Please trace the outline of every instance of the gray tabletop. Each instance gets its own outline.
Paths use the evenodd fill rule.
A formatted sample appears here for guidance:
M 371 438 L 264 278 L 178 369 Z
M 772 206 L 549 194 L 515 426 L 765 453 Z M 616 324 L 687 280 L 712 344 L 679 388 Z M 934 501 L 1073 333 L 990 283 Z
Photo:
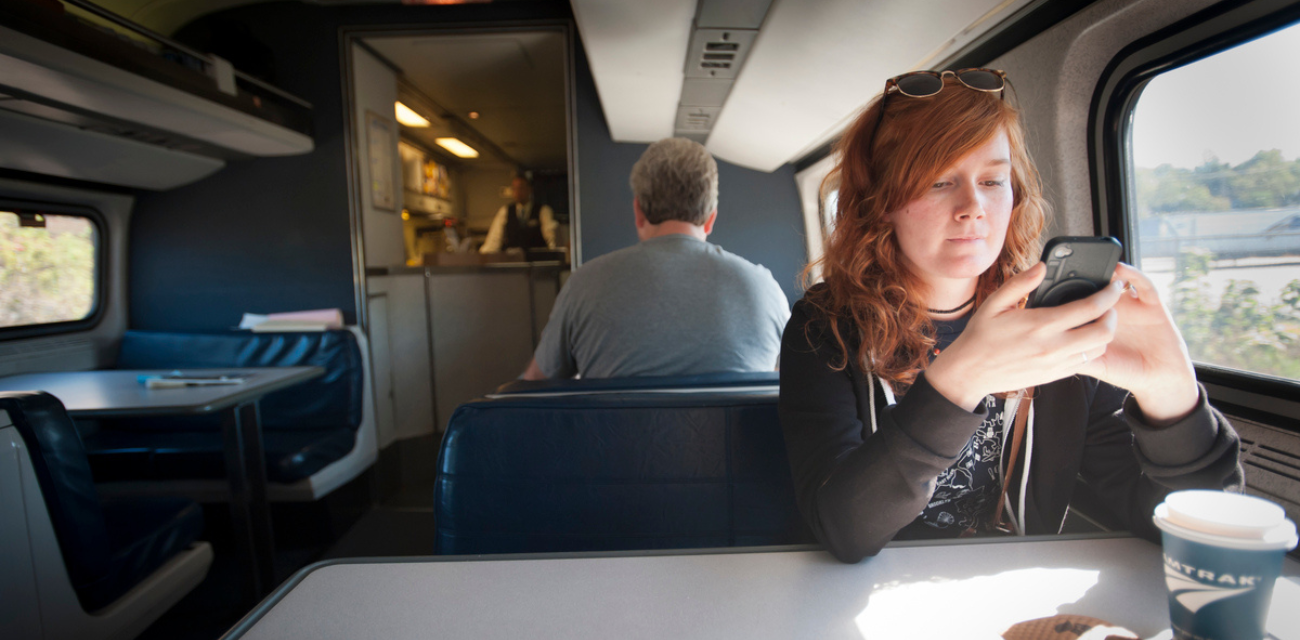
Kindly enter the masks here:
M 103 417 L 175 414 L 200 414 L 221 410 L 324 374 L 324 368 L 314 366 L 296 367 L 206 369 L 182 369 L 181 374 L 205 375 L 244 375 L 244 381 L 238 384 L 149 389 L 138 380 L 139 376 L 168 374 L 176 370 L 104 370 L 24 374 L 0 378 L 0 391 L 45 391 L 58 398 L 69 412 L 77 417 Z
M 367 638 L 399 639 L 708 638 L 855 640 L 886 638 L 995 638 L 1013 623 L 1067 612 L 1103 619 L 1147 637 L 1169 637 L 1166 594 L 1159 546 L 1129 537 L 1042 538 L 891 546 L 878 556 L 856 565 L 843 565 L 819 550 L 512 558 L 388 560 L 318 564 L 303 570 L 226 636 L 250 639 Z M 1300 627 L 1300 583 L 1286 577 L 1278 581 L 1270 628 L 1282 640 L 1295 638 Z M 1283 575 L 1300 577 L 1300 564 L 1288 560 Z

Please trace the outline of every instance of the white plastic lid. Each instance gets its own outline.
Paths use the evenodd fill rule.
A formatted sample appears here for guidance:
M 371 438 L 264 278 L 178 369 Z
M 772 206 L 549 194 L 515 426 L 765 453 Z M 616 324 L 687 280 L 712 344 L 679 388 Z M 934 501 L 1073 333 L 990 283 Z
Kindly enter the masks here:
M 1156 509 L 1154 519 L 1159 528 L 1174 534 L 1212 544 L 1237 548 L 1293 548 L 1297 542 L 1295 526 L 1287 517 L 1282 507 L 1267 500 L 1247 495 L 1207 490 L 1189 490 L 1171 493 Z

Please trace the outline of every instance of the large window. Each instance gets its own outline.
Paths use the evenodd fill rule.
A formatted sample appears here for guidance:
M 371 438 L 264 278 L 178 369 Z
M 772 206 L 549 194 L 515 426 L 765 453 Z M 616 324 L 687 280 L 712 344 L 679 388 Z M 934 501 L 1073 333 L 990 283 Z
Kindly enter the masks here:
M 97 226 L 86 216 L 27 211 L 13 211 L 0 208 L 0 329 L 81 321 L 95 313 L 98 257 L 100 242 Z
M 1142 91 L 1133 112 L 1130 151 L 1130 248 L 1133 261 L 1154 280 L 1197 362 L 1291 380 L 1300 380 L 1300 84 L 1279 73 L 1291 61 L 1300 60 L 1300 26 L 1293 26 L 1163 73 L 1151 80 Z

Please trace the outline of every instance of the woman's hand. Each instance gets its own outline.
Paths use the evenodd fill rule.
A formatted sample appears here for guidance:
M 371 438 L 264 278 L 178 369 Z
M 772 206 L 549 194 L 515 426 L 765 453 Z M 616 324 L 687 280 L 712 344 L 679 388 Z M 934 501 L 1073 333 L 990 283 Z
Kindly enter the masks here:
M 1148 278 L 1134 267 L 1122 263 L 1117 266 L 1112 283 L 1127 282 L 1130 287 L 1114 307 L 1119 317 L 1113 340 L 1101 355 L 1080 368 L 1079 372 L 1128 390 L 1132 393 L 1142 410 L 1146 422 L 1153 426 L 1172 424 L 1192 411 L 1200 398 L 1192 363 L 1185 344 L 1174 322 Z
M 985 300 L 961 335 L 932 362 L 925 375 L 929 383 L 949 400 L 971 412 L 987 394 L 1011 391 L 1051 382 L 1076 373 L 1088 373 L 1100 369 L 1095 360 L 1107 352 L 1107 346 L 1115 338 L 1118 315 L 1113 308 L 1120 299 L 1124 283 L 1118 280 L 1087 298 L 1056 307 L 1031 309 L 1021 308 L 1020 302 L 1040 284 L 1046 271 L 1046 266 L 1040 263 L 1012 278 Z M 1132 351 L 1144 348 L 1130 334 L 1125 356 L 1114 356 L 1105 368 L 1128 372 L 1139 368 L 1130 363 Z

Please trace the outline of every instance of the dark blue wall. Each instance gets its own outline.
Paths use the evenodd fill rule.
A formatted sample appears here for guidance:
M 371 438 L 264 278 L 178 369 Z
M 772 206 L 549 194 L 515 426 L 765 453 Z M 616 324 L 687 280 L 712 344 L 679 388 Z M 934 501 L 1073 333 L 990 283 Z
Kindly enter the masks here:
M 250 35 L 271 49 L 276 85 L 313 103 L 314 152 L 298 157 L 230 161 L 226 168 L 196 184 L 163 193 L 141 192 L 132 218 L 129 291 L 131 328 L 153 330 L 200 331 L 222 330 L 237 324 L 242 311 L 261 313 L 310 308 L 340 307 L 350 323 L 356 317 L 345 151 L 339 27 L 369 25 L 525 24 L 531 21 L 570 18 L 568 3 L 557 1 L 435 7 L 384 5 L 333 7 L 294 2 L 264 4 L 234 9 L 197 21 L 178 32 L 178 37 L 221 39 L 222 29 L 237 24 L 240 38 Z M 805 259 L 798 200 L 790 166 L 768 175 L 720 162 L 719 221 L 711 241 L 770 269 L 793 302 L 799 295 L 795 278 Z M 635 243 L 628 173 L 646 145 L 612 143 L 583 53 L 577 52 L 577 129 L 584 260 Z
M 729 251 L 768 268 L 782 287 L 791 304 L 803 296 L 798 275 L 807 261 L 801 210 L 792 165 L 787 164 L 772 173 L 759 172 L 718 160 L 720 192 L 717 223 L 709 240 Z M 648 145 L 612 142 L 585 56 L 580 48 L 576 57 L 579 191 L 583 260 L 587 260 L 636 243 L 631 191 L 628 181 L 632 167 Z
M 130 325 L 137 329 L 199 331 L 226 329 L 238 323 L 242 311 L 263 313 L 295 309 L 337 307 L 343 309 L 349 322 L 356 321 L 344 144 L 337 27 L 322 8 L 303 5 L 274 5 L 243 12 L 265 20 L 249 20 L 253 33 L 273 50 L 279 86 L 313 103 L 314 152 L 302 156 L 233 161 L 211 177 L 174 191 L 140 194 L 132 219 L 130 265 Z

